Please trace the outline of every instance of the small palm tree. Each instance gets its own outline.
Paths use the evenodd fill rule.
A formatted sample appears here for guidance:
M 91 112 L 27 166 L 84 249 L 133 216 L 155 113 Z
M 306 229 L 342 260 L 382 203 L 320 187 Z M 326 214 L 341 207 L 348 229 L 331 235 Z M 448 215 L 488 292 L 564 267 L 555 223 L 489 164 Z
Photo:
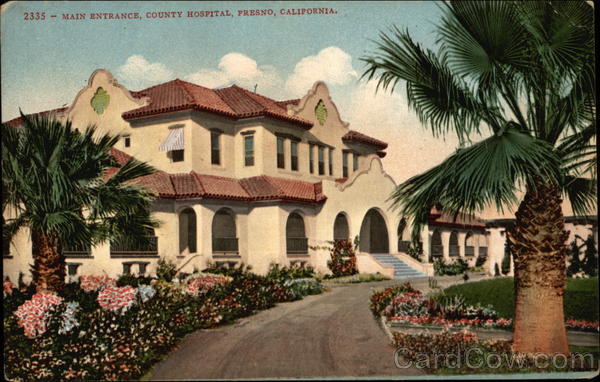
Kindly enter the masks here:
M 514 227 L 508 234 L 510 249 L 514 258 L 516 302 L 513 347 L 518 352 L 568 353 L 563 308 L 567 235 L 562 210 L 562 195 L 568 197 L 576 213 L 585 213 L 595 209 L 596 192 L 595 105 L 594 19 L 592 6 L 584 1 L 454 1 L 442 3 L 443 16 L 439 26 L 438 51 L 423 48 L 412 40 L 408 32 L 393 28 L 389 33 L 381 33 L 374 53 L 362 58 L 368 67 L 362 77 L 378 80 L 378 88 L 394 91 L 399 83 L 405 84 L 409 105 L 437 136 L 453 130 L 459 137 L 462 146 L 437 166 L 400 184 L 392 196 L 395 205 L 403 214 L 414 217 L 416 229 L 425 222 L 432 206 L 439 202 L 450 213 L 476 213 L 491 205 L 499 209 L 519 204 Z M 488 137 L 476 143 L 468 139 L 474 132 Z
M 84 247 L 117 237 L 132 244 L 143 244 L 147 242 L 146 231 L 158 225 L 150 216 L 150 208 L 153 197 L 151 193 L 131 183 L 134 179 L 155 172 L 152 167 L 133 158 L 121 166 L 109 152 L 120 137 L 99 133 L 96 127 L 90 126 L 82 133 L 72 129 L 71 122 L 62 123 L 50 116 L 22 116 L 23 125 L 17 129 L 2 125 L 2 159 L 3 211 L 11 211 L 3 226 L 3 240 L 9 240 L 21 227 L 27 227 L 31 233 L 33 261 L 32 276 L 38 290 L 59 291 L 64 287 L 65 269 L 65 259 L 61 251 L 64 246 Z M 113 167 L 118 169 L 109 179 L 106 172 Z

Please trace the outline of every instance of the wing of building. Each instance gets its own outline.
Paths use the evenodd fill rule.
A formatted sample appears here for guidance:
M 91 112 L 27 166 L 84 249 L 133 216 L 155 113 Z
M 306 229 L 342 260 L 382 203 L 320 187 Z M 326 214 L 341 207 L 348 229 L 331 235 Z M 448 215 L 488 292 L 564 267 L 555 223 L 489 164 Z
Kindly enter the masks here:
M 384 170 L 381 160 L 386 154 L 387 143 L 352 129 L 341 117 L 323 82 L 318 82 L 300 99 L 277 101 L 234 85 L 219 89 L 211 89 L 178 79 L 137 91 L 126 90 L 107 70 L 99 69 L 92 74 L 87 84 L 68 107 L 47 111 L 62 120 L 69 120 L 80 130 L 93 123 L 105 131 L 123 136 L 111 153 L 121 164 L 134 157 L 155 166 L 159 171 L 138 181 L 157 195 L 152 211 L 162 224 L 152 234 L 151 246 L 136 248 L 113 242 L 90 248 L 64 248 L 70 275 L 91 274 L 153 273 L 160 257 L 172 259 L 184 271 L 204 268 L 210 263 L 251 265 L 254 271 L 264 274 L 271 264 L 309 264 L 322 272 L 327 272 L 328 251 L 324 249 L 332 240 L 360 238 L 359 270 L 365 272 L 379 272 L 396 277 L 432 274 L 432 258 L 462 256 L 472 260 L 487 253 L 489 234 L 485 223 L 474 217 L 458 219 L 433 211 L 429 224 L 422 234 L 424 250 L 420 262 L 407 255 L 409 230 L 404 219 L 391 210 L 388 199 L 397 184 Z M 21 230 L 4 249 L 4 275 L 16 279 L 19 272 L 28 273 L 31 262 L 31 242 L 27 230 Z M 18 118 L 5 123 L 10 127 L 18 127 L 22 121 Z

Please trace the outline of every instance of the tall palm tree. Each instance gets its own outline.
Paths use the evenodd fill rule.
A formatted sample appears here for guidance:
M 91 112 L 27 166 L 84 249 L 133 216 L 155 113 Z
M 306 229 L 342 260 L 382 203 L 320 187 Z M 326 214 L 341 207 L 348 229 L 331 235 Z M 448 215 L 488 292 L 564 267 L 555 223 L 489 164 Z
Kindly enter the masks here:
M 513 2 L 450 1 L 441 4 L 443 15 L 438 27 L 437 51 L 431 51 L 414 42 L 409 33 L 395 27 L 390 31 L 380 33 L 374 52 L 362 58 L 367 67 L 362 78 L 377 79 L 379 89 L 394 91 L 399 84 L 405 84 L 409 105 L 436 136 L 452 131 L 458 135 L 461 146 L 440 164 L 398 186 L 391 198 L 401 213 L 413 217 L 417 231 L 425 222 L 431 207 L 437 203 L 451 213 L 475 213 L 490 205 L 500 209 L 518 205 L 514 227 L 507 235 L 515 266 L 515 319 L 513 345 L 515 351 L 527 353 L 539 352 L 568 354 L 563 307 L 567 231 L 563 227 L 562 196 L 569 198 L 576 214 L 594 210 L 596 194 L 594 21 L 592 6 L 584 1 L 545 1 Z M 468 137 L 477 132 L 487 138 L 473 143 Z
M 64 287 L 65 269 L 65 258 L 61 251 L 64 246 L 86 247 L 116 237 L 132 244 L 142 244 L 148 241 L 145 232 L 158 224 L 149 216 L 153 194 L 131 183 L 137 178 L 155 172 L 152 167 L 133 158 L 121 166 L 109 152 L 120 137 L 99 133 L 95 126 L 90 126 L 82 133 L 72 129 L 71 122 L 62 123 L 49 115 L 28 117 L 22 114 L 23 126 L 13 128 L 2 125 L 2 159 L 3 211 L 12 211 L 11 215 L 3 225 L 3 239 L 8 240 L 22 227 L 30 228 L 34 265 L 31 274 L 38 290 L 58 291 Z M 119 168 L 108 180 L 106 171 L 111 168 Z

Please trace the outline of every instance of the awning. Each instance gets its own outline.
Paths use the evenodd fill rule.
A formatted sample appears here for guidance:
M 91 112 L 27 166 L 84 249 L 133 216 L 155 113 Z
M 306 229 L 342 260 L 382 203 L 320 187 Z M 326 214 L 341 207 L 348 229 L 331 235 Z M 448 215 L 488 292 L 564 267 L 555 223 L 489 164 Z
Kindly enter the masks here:
M 183 128 L 175 128 L 171 129 L 169 134 L 159 147 L 160 151 L 165 151 L 184 150 L 184 139 Z

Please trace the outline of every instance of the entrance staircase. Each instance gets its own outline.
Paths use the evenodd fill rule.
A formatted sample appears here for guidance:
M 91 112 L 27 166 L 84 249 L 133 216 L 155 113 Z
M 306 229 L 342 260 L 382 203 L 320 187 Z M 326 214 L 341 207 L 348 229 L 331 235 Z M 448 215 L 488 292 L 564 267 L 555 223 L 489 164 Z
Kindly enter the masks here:
M 392 266 L 394 269 L 394 279 L 416 278 L 419 277 L 427 277 L 426 274 L 410 266 L 403 261 L 394 256 L 387 254 L 371 254 L 378 262 L 385 266 Z

